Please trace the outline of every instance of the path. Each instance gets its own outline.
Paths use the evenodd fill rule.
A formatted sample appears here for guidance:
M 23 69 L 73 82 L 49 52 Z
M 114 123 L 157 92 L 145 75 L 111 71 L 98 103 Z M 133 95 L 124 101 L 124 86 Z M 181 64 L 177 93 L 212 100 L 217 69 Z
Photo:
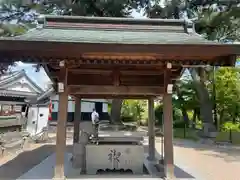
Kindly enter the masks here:
M 174 140 L 174 152 L 175 164 L 182 169 L 183 169 L 189 173 L 197 179 L 204 180 L 236 180 L 240 179 L 239 173 L 240 169 L 240 150 L 232 150 L 221 148 L 219 148 L 190 141 L 184 140 Z M 160 150 L 160 144 L 155 146 Z

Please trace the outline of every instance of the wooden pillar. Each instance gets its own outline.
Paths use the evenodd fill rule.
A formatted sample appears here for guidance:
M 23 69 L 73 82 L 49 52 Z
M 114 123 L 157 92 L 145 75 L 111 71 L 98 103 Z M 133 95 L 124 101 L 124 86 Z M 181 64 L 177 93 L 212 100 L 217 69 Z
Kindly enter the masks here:
M 148 128 L 149 144 L 149 149 L 148 160 L 150 161 L 154 161 L 155 159 L 155 122 L 154 105 L 154 100 L 153 98 L 149 98 L 148 101 Z
M 173 134 L 172 107 L 172 93 L 171 74 L 171 65 L 172 64 L 168 63 L 166 69 L 164 73 L 164 83 L 165 89 L 163 98 L 163 102 L 164 122 L 163 124 L 164 128 L 164 167 L 166 179 L 174 179 L 174 161 L 173 154 L 174 156 L 173 147 Z
M 54 179 L 57 180 L 63 180 L 65 179 L 64 168 L 64 157 L 66 146 L 66 124 L 67 118 L 68 104 L 68 100 L 67 81 L 67 70 L 65 66 L 64 62 L 60 62 L 60 74 L 58 86 L 59 100 L 59 108 L 57 125 L 57 129 L 56 148 L 56 162 L 54 175 Z
M 81 115 L 81 99 L 77 97 L 75 97 L 75 106 L 74 121 L 74 134 L 73 143 L 78 143 L 79 141 L 79 133 L 80 129 L 79 125 L 80 127 Z

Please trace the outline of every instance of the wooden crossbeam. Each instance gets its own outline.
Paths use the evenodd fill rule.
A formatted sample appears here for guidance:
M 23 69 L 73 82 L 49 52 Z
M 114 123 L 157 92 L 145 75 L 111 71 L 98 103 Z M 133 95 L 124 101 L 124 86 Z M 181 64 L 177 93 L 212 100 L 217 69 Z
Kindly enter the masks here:
M 159 86 L 160 87 L 152 86 L 108 86 L 94 86 L 88 85 L 90 86 L 76 85 L 69 85 L 68 88 L 69 94 L 82 95 L 100 95 L 119 96 L 117 95 L 126 96 L 131 96 L 129 95 L 138 96 L 151 96 L 162 95 L 163 91 L 163 87 Z
M 141 95 L 95 95 L 91 94 L 79 95 L 73 94 L 74 96 L 88 99 L 146 99 L 144 100 L 151 98 L 156 98 L 160 96 L 157 95 L 143 95 L 145 96 Z M 72 95 L 71 93 L 70 95 Z
M 146 71 L 147 70 L 142 71 L 144 70 L 119 70 L 119 74 L 126 75 L 159 75 L 163 74 L 163 69 L 162 71 L 160 70 L 154 70 L 156 71 L 152 70 Z M 115 72 L 112 70 L 107 70 L 103 69 L 105 70 L 97 69 L 71 69 L 69 70 L 71 73 L 78 74 L 111 74 Z M 180 70 L 178 69 L 172 69 L 173 72 Z

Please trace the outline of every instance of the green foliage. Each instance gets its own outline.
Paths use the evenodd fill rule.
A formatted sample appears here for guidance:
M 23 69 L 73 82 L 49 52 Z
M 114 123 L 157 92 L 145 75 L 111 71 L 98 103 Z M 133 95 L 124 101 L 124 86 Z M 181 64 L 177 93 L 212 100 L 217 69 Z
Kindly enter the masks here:
M 144 7 L 148 1 L 146 0 L 131 0 L 133 1 L 125 0 L 116 0 L 118 1 L 108 0 L 99 1 L 93 0 L 76 0 L 74 4 L 72 4 L 69 8 L 73 9 L 72 10 L 72 15 L 90 16 L 105 17 L 125 17 L 130 15 L 132 9 L 139 9 Z
M 156 124 L 158 125 L 162 125 L 163 119 L 163 104 L 162 103 L 158 104 L 155 108 L 155 112 Z M 182 121 L 183 119 L 182 113 L 181 109 L 180 109 L 174 104 L 178 102 L 174 101 L 173 102 L 173 121 Z
M 173 126 L 175 128 L 186 128 L 186 122 L 182 120 L 177 120 L 179 121 L 174 121 Z
M 224 41 L 225 40 L 232 41 L 239 40 L 240 38 L 239 29 L 240 31 L 240 7 L 234 7 L 230 8 L 225 8 L 225 11 L 219 11 L 215 8 L 212 7 L 204 9 L 203 10 L 199 15 L 198 19 L 196 22 L 196 31 L 200 33 L 200 34 L 204 34 L 207 39 L 212 40 Z
M 215 82 L 216 86 L 216 97 L 217 109 L 219 120 L 220 125 L 227 121 L 238 122 L 240 121 L 240 88 L 239 69 L 237 68 L 230 68 L 222 67 L 224 68 L 219 68 L 216 72 L 216 78 Z
M 163 123 L 162 124 L 163 120 L 163 106 L 164 105 L 160 104 L 156 106 L 155 109 L 155 113 L 156 125 L 162 125 Z
M 121 114 L 123 122 L 126 121 L 138 121 L 138 122 L 143 119 L 144 115 L 144 114 L 147 110 L 147 101 L 141 100 L 124 100 L 122 105 Z
M 222 126 L 222 131 L 225 132 L 229 132 L 230 130 L 236 132 L 240 132 L 240 123 L 234 123 L 227 121 L 229 122 L 225 122 Z

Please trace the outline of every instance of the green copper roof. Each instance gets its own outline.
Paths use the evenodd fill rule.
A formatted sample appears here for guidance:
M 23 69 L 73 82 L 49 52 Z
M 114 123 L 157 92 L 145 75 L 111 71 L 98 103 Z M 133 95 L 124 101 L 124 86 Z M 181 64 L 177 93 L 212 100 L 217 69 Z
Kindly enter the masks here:
M 106 43 L 129 44 L 205 44 L 214 43 L 204 39 L 193 31 L 192 32 L 192 27 L 188 28 L 189 24 L 182 20 L 164 20 L 160 19 L 148 20 L 146 19 L 142 20 L 138 19 L 108 18 L 80 17 L 62 16 L 47 16 L 39 19 L 40 27 L 30 31 L 26 34 L 14 37 L 0 38 L 1 39 L 29 41 L 39 41 L 62 42 L 87 43 Z

